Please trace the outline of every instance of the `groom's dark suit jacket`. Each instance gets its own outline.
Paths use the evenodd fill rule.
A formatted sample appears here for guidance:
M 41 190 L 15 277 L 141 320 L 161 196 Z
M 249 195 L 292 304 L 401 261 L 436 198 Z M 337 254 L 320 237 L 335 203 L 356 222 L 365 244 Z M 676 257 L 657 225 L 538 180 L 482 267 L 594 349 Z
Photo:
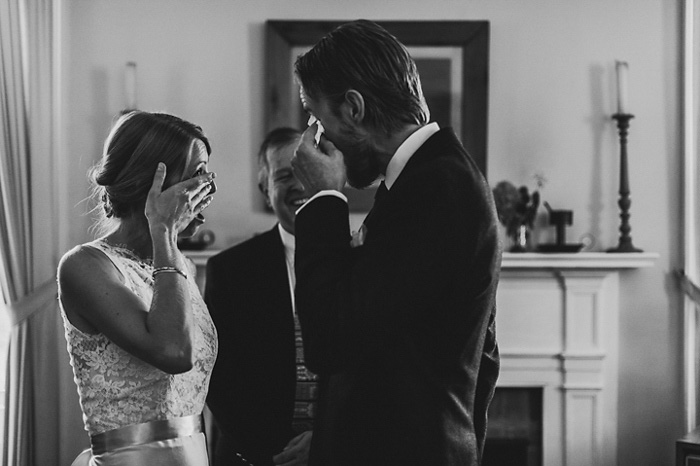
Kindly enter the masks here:
M 235 454 L 239 453 L 256 466 L 272 465 L 272 456 L 279 453 L 293 436 L 292 425 L 296 379 L 294 324 L 284 249 L 277 226 L 270 230 L 218 254 L 208 260 L 205 288 L 205 300 L 217 329 L 219 340 L 219 352 L 211 378 L 207 402 L 222 436 L 217 439 L 214 455 L 216 465 L 241 464 Z
M 311 449 L 313 466 L 366 465 L 466 466 L 479 464 L 486 431 L 486 411 L 494 391 L 499 369 L 499 360 L 495 334 L 495 296 L 501 261 L 495 208 L 490 187 L 451 129 L 442 129 L 427 140 L 412 157 L 383 200 L 377 200 L 365 223 L 367 231 L 364 246 L 352 249 L 350 245 L 347 203 L 335 196 L 322 196 L 306 204 L 296 216 L 296 307 L 301 321 L 307 367 L 321 377 L 318 410 Z

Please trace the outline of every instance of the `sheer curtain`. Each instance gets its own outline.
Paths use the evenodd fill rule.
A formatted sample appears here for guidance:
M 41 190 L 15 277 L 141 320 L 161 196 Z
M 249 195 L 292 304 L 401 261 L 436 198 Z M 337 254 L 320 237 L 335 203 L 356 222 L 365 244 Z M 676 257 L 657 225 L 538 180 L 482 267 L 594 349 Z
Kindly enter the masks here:
M 57 149 L 56 118 L 58 114 L 58 36 L 56 28 L 60 25 L 60 0 L 0 0 L 0 290 L 9 310 L 12 327 L 9 345 L 5 404 L 3 465 L 67 465 L 87 442 L 87 436 L 82 429 L 81 417 L 66 351 L 57 300 L 55 273 L 59 251 L 55 232 L 57 211 L 54 178 Z
M 683 208 L 684 264 L 685 274 L 690 283 L 686 289 L 687 293 L 684 304 L 685 351 L 685 392 L 686 430 L 690 431 L 696 428 L 698 423 L 698 386 L 700 339 L 700 329 L 698 316 L 700 272 L 700 168 L 698 163 L 700 143 L 700 107 L 698 98 L 700 94 L 700 44 L 700 3 L 696 0 L 685 0 L 684 6 L 683 51 L 683 122 L 684 180 Z

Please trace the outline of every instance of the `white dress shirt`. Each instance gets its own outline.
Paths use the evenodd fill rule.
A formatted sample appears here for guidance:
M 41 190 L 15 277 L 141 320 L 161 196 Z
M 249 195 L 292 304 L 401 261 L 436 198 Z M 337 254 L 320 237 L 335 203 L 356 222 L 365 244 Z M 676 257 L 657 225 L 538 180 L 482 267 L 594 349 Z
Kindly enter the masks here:
M 281 224 L 278 224 L 278 228 L 284 248 L 287 269 L 287 273 L 290 290 L 290 294 L 293 314 L 296 315 L 295 304 L 295 274 L 294 265 L 295 243 L 295 237 L 284 229 Z

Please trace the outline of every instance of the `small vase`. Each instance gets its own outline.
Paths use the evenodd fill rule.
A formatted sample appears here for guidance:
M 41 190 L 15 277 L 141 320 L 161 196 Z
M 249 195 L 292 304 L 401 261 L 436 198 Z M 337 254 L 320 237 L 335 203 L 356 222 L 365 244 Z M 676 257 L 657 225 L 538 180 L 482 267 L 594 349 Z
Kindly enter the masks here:
M 530 236 L 530 228 L 526 225 L 520 225 L 515 232 L 511 237 L 512 243 L 510 250 L 510 252 L 526 252 L 529 250 Z

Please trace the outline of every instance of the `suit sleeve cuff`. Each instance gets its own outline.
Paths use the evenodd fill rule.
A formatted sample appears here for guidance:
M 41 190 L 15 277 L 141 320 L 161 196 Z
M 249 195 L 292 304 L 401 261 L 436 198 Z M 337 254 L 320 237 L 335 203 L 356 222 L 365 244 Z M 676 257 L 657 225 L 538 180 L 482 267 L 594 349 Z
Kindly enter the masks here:
M 335 190 L 322 190 L 313 195 L 311 198 L 298 209 L 294 212 L 297 214 L 307 205 L 312 201 L 320 197 L 325 196 L 335 196 L 343 200 L 347 203 L 348 202 L 347 198 L 344 194 L 339 191 Z

